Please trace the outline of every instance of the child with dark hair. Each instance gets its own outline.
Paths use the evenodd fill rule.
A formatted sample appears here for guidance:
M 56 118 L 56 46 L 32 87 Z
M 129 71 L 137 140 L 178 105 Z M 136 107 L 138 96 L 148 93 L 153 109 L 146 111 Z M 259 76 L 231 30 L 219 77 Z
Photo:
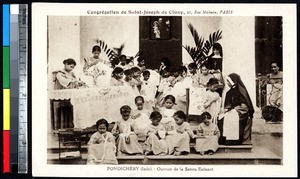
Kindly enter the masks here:
M 163 72 L 164 71 L 170 71 L 171 64 L 170 60 L 166 57 L 165 57 L 161 59 L 161 64 L 158 71 L 160 74 L 161 76 Z
M 181 79 L 175 83 L 170 93 L 170 94 L 174 95 L 177 100 L 177 103 L 176 110 L 186 110 L 186 103 L 187 105 L 186 96 L 186 88 L 190 88 L 192 85 L 192 79 L 188 77 L 187 76 L 187 69 L 185 66 L 181 66 L 180 68 L 179 66 L 178 72 L 181 77 Z
M 200 113 L 201 113 L 205 111 L 209 112 L 212 116 L 212 122 L 216 124 L 217 122 L 217 117 L 220 111 L 221 107 L 221 98 L 217 92 L 219 81 L 217 78 L 210 78 L 207 84 L 207 89 L 203 95 L 202 102 L 198 107 L 200 109 Z
M 199 151 L 201 155 L 208 154 L 212 155 L 212 154 L 216 152 L 219 146 L 218 141 L 219 136 L 220 138 L 220 133 L 219 129 L 216 124 L 212 123 L 211 119 L 212 117 L 209 112 L 205 112 L 201 114 L 200 118 L 201 118 L 203 122 L 199 125 L 197 133 L 197 137 L 196 142 L 195 149 L 198 153 Z
M 140 94 L 144 97 L 145 101 L 145 106 L 147 109 L 151 109 L 155 107 L 154 103 L 154 99 L 157 91 L 157 88 L 155 84 L 151 83 L 150 83 L 149 79 L 151 74 L 150 71 L 146 70 L 142 73 L 143 77 L 143 78 L 141 86 Z
M 171 82 L 173 79 L 169 71 L 163 71 L 161 75 L 161 77 L 159 85 L 157 91 L 158 92 L 156 97 L 157 101 L 156 108 L 159 108 L 163 106 L 164 99 L 166 95 L 170 94 L 172 88 L 171 86 Z
M 170 131 L 174 130 L 175 122 L 173 116 L 173 115 L 176 111 L 177 110 L 173 109 L 173 106 L 176 105 L 176 100 L 174 96 L 172 95 L 167 95 L 164 99 L 164 107 L 160 108 L 159 110 L 162 115 L 162 117 L 161 124 L 165 127 L 166 131 Z
M 145 62 L 144 58 L 139 57 L 137 60 L 138 64 L 137 62 L 137 65 L 140 69 L 142 72 L 146 70 Z
M 190 147 L 189 142 L 190 144 L 190 138 L 194 138 L 195 136 L 193 132 L 190 127 L 189 123 L 185 122 L 187 117 L 185 113 L 182 111 L 176 111 L 173 115 L 173 117 L 175 121 L 175 126 L 174 130 L 166 132 L 166 140 L 168 144 L 169 148 L 169 154 L 173 154 L 177 156 L 180 155 L 185 154 L 183 155 L 190 153 Z
M 100 46 L 96 45 L 94 47 L 93 45 L 92 52 L 93 56 L 88 59 L 88 60 L 84 58 L 84 62 L 85 62 L 83 69 L 84 72 L 86 72 L 86 70 L 95 65 L 99 62 L 102 61 L 104 61 L 99 58 L 100 56 L 101 50 Z
M 189 75 L 188 75 L 192 80 L 192 86 L 195 87 L 199 87 L 199 80 L 198 82 L 199 78 L 199 74 L 197 72 L 197 67 L 196 63 L 191 63 L 188 65 Z
M 213 75 L 209 73 L 208 65 L 209 64 L 205 63 L 200 66 L 201 72 L 199 75 L 198 82 L 200 87 L 205 88 L 207 87 L 207 83 L 209 80 L 209 79 L 214 77 Z
M 112 76 L 110 81 L 110 85 L 113 86 L 123 86 L 124 83 L 123 78 L 124 71 L 123 70 L 121 67 L 116 67 L 112 72 Z
M 88 59 L 84 58 L 84 65 L 83 69 L 84 75 L 82 76 L 89 87 L 100 87 L 109 86 L 110 75 L 112 71 L 112 69 L 110 65 L 110 61 L 108 58 L 104 59 L 100 58 L 101 49 L 100 46 L 96 45 L 97 46 L 94 46 L 92 50 L 93 56 Z
M 142 71 L 137 67 L 132 67 L 131 69 L 133 73 L 133 80 L 132 80 L 135 85 L 137 88 L 140 93 L 141 88 L 142 80 L 141 82 L 141 77 Z
M 150 154 L 159 155 L 166 155 L 168 152 L 168 145 L 165 139 L 165 134 L 166 132 L 164 127 L 160 122 L 162 118 L 162 116 L 159 112 L 155 111 L 151 113 L 150 117 L 151 123 L 149 124 L 148 125 L 146 130 L 147 138 L 145 142 L 145 155 L 152 155 Z
M 115 138 L 111 133 L 107 131 L 109 125 L 106 119 L 99 119 L 96 123 L 97 132 L 96 132 L 91 136 L 89 141 L 88 144 L 88 151 L 87 164 L 118 164 L 115 154 L 116 153 Z
M 141 96 L 137 96 L 135 99 L 135 103 L 137 107 L 137 109 L 135 109 L 132 111 L 131 118 L 134 119 L 133 126 L 134 130 L 138 137 L 138 140 L 141 141 L 145 141 L 146 139 L 146 135 L 145 130 L 148 124 L 152 122 L 149 119 L 149 118 L 151 111 L 148 110 L 144 108 L 144 104 L 145 102 L 143 97 Z
M 120 112 L 122 116 L 122 119 L 116 122 L 112 130 L 112 133 L 116 136 L 118 136 L 117 141 L 117 155 L 120 156 L 130 154 L 143 154 L 143 150 L 141 145 L 138 142 L 137 136 L 134 132 L 133 124 L 134 120 L 130 117 L 131 109 L 128 105 L 125 105 L 120 108 Z
M 131 69 L 132 65 L 131 67 L 131 64 L 129 64 L 130 59 L 128 59 L 126 55 L 122 54 L 119 59 L 120 62 L 119 63 L 117 66 L 122 68 L 123 70 L 130 69 Z
M 135 85 L 133 81 L 133 71 L 131 69 L 128 69 L 124 70 L 124 76 L 125 74 L 124 80 L 124 84 L 132 87 L 135 87 Z

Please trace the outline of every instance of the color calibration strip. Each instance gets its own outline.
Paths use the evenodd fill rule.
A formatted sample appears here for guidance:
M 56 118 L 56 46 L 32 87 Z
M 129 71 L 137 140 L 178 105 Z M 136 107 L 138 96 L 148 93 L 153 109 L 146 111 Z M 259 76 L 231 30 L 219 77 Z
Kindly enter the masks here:
M 3 172 L 6 173 L 14 172 L 23 173 L 27 173 L 28 167 L 28 152 L 27 109 L 27 83 L 28 78 L 27 74 L 28 46 L 28 11 L 27 4 L 4 4 L 3 7 Z
M 19 69 L 18 71 L 19 65 L 18 66 L 19 60 L 19 5 L 17 4 L 10 4 L 10 96 L 11 94 L 10 103 L 11 107 L 10 134 L 10 142 L 11 146 L 10 150 L 11 164 L 11 172 L 13 173 L 17 173 L 18 171 L 18 127 L 19 119 L 18 115 L 19 97 Z
M 10 161 L 10 5 L 8 4 L 3 4 L 3 172 L 8 174 L 11 170 L 10 166 L 11 162 Z

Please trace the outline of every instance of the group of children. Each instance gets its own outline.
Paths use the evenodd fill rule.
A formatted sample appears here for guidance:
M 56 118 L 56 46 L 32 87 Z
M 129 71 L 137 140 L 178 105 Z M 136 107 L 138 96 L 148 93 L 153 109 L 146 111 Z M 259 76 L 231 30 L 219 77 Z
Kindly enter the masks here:
M 175 70 L 170 68 L 171 64 L 167 58 L 162 58 L 160 68 L 156 71 L 146 69 L 144 59 L 138 57 L 136 66 L 133 65 L 132 61 L 128 61 L 125 55 L 122 55 L 119 62 L 111 65 L 112 69 L 110 81 L 110 86 L 131 86 L 136 95 L 135 102 L 137 108 L 132 110 L 130 106 L 125 105 L 120 108 L 122 119 L 118 120 L 110 132 L 108 130 L 108 123 L 104 118 L 97 121 L 96 126 L 98 131 L 92 135 L 88 144 L 88 164 L 102 163 L 117 164 L 116 156 L 131 155 L 185 155 L 190 153 L 190 139 L 195 139 L 196 143 L 195 150 L 201 154 L 212 154 L 218 149 L 218 140 L 220 133 L 215 121 L 215 118 L 220 110 L 219 103 L 222 90 L 224 86 L 221 70 L 216 68 L 211 69 L 209 63 L 203 63 L 200 67 L 200 71 L 195 63 L 190 63 L 187 67 L 182 66 Z M 188 102 L 186 96 L 186 88 L 197 88 L 202 95 L 201 99 L 198 103 L 199 114 L 202 122 L 196 130 L 192 130 L 189 124 L 186 120 L 187 116 L 183 111 L 186 111 L 186 106 Z M 86 71 L 98 61 L 94 59 L 90 62 L 87 61 L 83 71 Z M 93 54 L 98 50 L 93 48 Z M 100 58 L 96 53 L 96 57 Z
M 197 129 L 192 130 L 189 123 L 186 120 L 187 116 L 182 110 L 177 111 L 172 107 L 176 104 L 175 97 L 171 95 L 167 95 L 164 100 L 164 106 L 159 109 L 160 110 L 151 111 L 144 108 L 144 98 L 138 95 L 135 99 L 135 103 L 137 108 L 132 110 L 128 105 L 125 105 L 120 108 L 120 111 L 122 118 L 115 123 L 110 133 L 108 130 L 108 124 L 107 120 L 103 119 L 98 120 L 96 123 L 97 132 L 92 135 L 88 144 L 88 155 L 87 164 L 117 164 L 118 162 L 115 156 L 138 155 L 173 155 L 177 156 L 182 155 L 186 155 L 190 153 L 190 139 L 196 139 L 195 150 L 202 155 L 207 154 L 213 154 L 218 148 L 218 140 L 220 133 L 218 128 L 212 121 L 212 117 L 208 112 L 204 112 L 200 117 L 203 122 L 199 125 Z

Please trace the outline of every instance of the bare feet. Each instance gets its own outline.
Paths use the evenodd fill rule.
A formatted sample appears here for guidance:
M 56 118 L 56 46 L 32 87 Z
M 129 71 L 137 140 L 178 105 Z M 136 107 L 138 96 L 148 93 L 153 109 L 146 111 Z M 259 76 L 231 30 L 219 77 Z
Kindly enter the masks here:
M 174 156 L 180 156 L 181 154 L 181 152 L 175 151 L 174 154 Z

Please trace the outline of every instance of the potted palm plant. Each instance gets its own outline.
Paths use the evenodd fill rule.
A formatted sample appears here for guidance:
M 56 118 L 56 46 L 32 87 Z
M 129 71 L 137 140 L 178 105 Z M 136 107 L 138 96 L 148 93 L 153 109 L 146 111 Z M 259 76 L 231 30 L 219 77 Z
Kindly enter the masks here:
M 202 64 L 208 60 L 209 52 L 215 43 L 217 43 L 222 37 L 222 32 L 221 30 L 217 30 L 217 31 L 209 35 L 209 39 L 205 41 L 203 37 L 201 37 L 195 28 L 190 22 L 188 25 L 188 27 L 193 37 L 195 44 L 195 46 L 186 45 L 182 45 L 184 49 L 188 52 L 191 57 L 196 64 L 198 68 L 199 68 L 201 64 Z

